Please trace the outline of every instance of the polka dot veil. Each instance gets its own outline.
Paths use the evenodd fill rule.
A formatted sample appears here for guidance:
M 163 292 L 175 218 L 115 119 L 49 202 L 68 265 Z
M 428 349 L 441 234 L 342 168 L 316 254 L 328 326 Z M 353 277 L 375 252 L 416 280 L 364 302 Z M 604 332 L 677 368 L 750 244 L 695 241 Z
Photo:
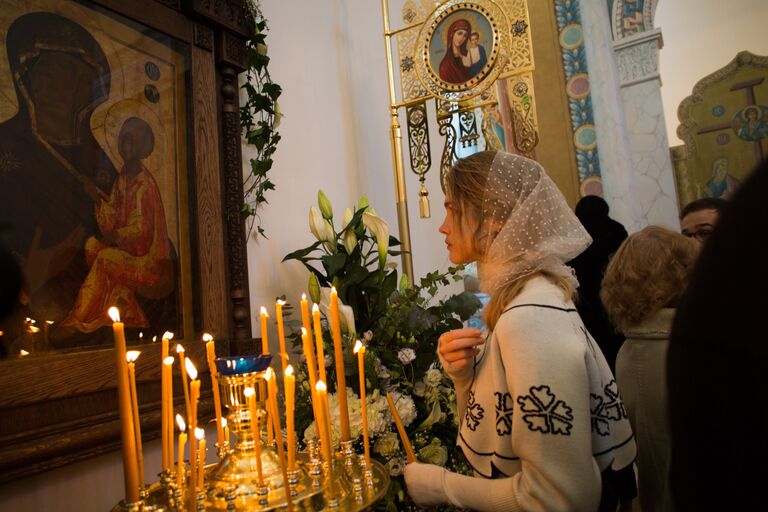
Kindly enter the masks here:
M 493 161 L 485 188 L 477 245 L 483 255 L 478 265 L 478 273 L 483 291 L 489 294 L 516 279 L 543 270 L 571 279 L 575 288 L 578 284 L 572 269 L 565 264 L 589 246 L 592 240 L 566 202 L 565 198 L 538 162 L 513 154 L 498 152 Z

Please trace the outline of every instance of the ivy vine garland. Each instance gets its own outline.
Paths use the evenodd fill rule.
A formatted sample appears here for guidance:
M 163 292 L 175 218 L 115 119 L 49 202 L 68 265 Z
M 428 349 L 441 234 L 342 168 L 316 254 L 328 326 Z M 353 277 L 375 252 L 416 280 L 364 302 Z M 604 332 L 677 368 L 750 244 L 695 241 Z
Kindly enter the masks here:
M 250 171 L 244 179 L 244 202 L 242 208 L 243 215 L 250 220 L 248 230 L 249 237 L 255 225 L 258 235 L 266 237 L 258 211 L 259 206 L 268 203 L 265 193 L 276 188 L 268 176 L 273 164 L 272 156 L 281 137 L 277 131 L 282 115 L 277 101 L 282 91 L 281 87 L 271 79 L 268 69 L 270 59 L 267 55 L 266 35 L 267 23 L 258 3 L 247 2 L 253 21 L 253 29 L 246 41 L 246 57 L 247 67 L 242 88 L 246 91 L 247 99 L 240 109 L 240 117 L 243 136 L 249 145 L 255 146 L 256 156 L 250 159 Z

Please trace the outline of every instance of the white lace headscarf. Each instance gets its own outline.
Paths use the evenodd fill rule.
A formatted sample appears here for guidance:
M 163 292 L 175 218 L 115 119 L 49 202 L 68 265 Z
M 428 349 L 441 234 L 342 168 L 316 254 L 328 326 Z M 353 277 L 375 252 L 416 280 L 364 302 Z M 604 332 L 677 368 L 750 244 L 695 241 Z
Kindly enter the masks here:
M 497 152 L 490 169 L 485 189 L 477 239 L 482 256 L 478 263 L 478 274 L 483 292 L 491 294 L 503 286 L 524 276 L 543 270 L 568 279 L 576 289 L 578 285 L 573 270 L 565 264 L 589 246 L 592 240 L 566 202 L 565 198 L 538 162 L 521 156 L 502 152 Z

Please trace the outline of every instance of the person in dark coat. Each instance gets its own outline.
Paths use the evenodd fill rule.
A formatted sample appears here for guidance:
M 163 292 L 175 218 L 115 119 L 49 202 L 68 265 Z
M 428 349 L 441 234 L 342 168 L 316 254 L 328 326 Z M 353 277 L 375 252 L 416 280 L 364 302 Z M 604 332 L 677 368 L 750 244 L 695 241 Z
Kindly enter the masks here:
M 768 162 L 765 162 L 741 187 L 723 210 L 714 231 L 703 246 L 686 292 L 680 301 L 672 329 L 668 357 L 668 398 L 672 436 L 671 487 L 679 510 L 762 510 L 766 508 L 765 485 L 765 465 L 768 458 L 768 409 L 765 404 L 768 396 L 768 339 L 765 318 L 768 307 L 768 274 L 765 267 L 768 260 L 768 245 L 761 241 L 762 234 L 768 232 Z
M 577 309 L 587 329 L 592 335 L 600 347 L 611 368 L 615 373 L 615 362 L 618 351 L 624 339 L 623 335 L 619 334 L 609 320 L 600 298 L 601 281 L 611 256 L 628 236 L 627 232 L 623 225 L 609 217 L 609 206 L 603 198 L 596 196 L 585 196 L 576 204 L 575 213 L 594 241 L 585 251 L 568 263 L 575 271 L 579 283 Z

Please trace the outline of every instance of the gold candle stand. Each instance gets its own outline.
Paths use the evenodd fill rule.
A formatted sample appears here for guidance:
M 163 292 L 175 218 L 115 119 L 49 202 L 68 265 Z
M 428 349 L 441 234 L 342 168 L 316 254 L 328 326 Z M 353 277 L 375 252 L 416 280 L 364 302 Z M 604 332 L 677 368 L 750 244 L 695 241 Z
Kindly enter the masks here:
M 220 462 L 205 467 L 205 489 L 188 490 L 189 474 L 187 469 L 181 490 L 176 484 L 176 472 L 168 471 L 159 474 L 159 481 L 146 488 L 138 503 L 128 504 L 121 502 L 113 508 L 113 512 L 184 512 L 189 510 L 190 493 L 194 492 L 194 506 L 197 511 L 259 511 L 288 510 L 285 487 L 275 444 L 253 438 L 251 426 L 252 420 L 244 390 L 249 387 L 254 389 L 259 414 L 266 415 L 267 384 L 262 370 L 227 375 L 220 366 L 220 391 L 223 395 L 223 402 L 228 408 L 227 422 L 237 439 L 234 446 L 217 446 Z M 313 439 L 307 442 L 307 450 L 297 454 L 296 469 L 288 473 L 288 490 L 291 494 L 292 510 L 309 512 L 332 511 L 356 512 L 369 509 L 385 495 L 390 483 L 388 472 L 382 465 L 374 461 L 367 468 L 364 456 L 356 453 L 351 441 L 343 442 L 333 450 L 333 462 L 330 466 L 322 461 L 317 441 Z M 261 443 L 261 461 L 264 486 L 258 484 L 255 442 Z

